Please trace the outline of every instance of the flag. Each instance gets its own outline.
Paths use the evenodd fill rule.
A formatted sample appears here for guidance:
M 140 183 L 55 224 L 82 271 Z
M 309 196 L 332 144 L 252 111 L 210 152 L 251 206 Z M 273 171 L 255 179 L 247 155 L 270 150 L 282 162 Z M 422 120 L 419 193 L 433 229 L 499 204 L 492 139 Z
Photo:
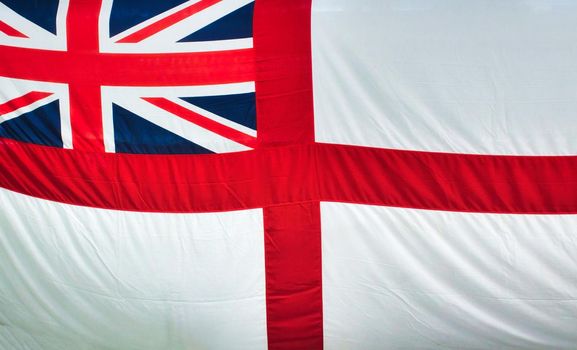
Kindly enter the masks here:
M 38 2 L 0 1 L 0 349 L 37 349 L 571 349 L 576 343 L 577 266 L 575 262 L 577 211 L 577 124 L 571 121 L 577 110 L 573 26 L 577 19 L 577 4 L 554 0 L 463 4 L 454 1 L 236 0 L 103 1 L 49 0 Z

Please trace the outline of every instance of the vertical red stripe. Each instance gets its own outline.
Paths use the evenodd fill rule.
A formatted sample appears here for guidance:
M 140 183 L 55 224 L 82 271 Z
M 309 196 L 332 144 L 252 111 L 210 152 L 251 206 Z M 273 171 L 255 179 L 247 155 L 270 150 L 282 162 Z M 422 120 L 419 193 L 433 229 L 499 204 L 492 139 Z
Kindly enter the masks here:
M 275 0 L 261 1 L 257 0 L 255 6 L 254 33 L 254 45 L 257 65 L 256 70 L 257 111 L 259 140 L 264 145 L 278 145 L 296 143 L 314 143 L 314 130 L 312 84 L 311 39 L 310 28 L 311 0 Z
M 101 100 L 101 91 L 99 85 L 83 84 L 78 83 L 69 85 L 70 106 L 73 148 L 77 150 L 96 152 L 104 152 Z
M 256 57 L 256 67 L 257 121 L 260 147 L 281 146 L 314 142 L 310 24 L 311 0 L 275 0 L 261 1 L 257 0 L 255 6 L 254 29 L 254 46 Z M 290 350 L 295 349 L 318 350 L 323 349 L 323 334 L 320 213 L 319 201 L 264 208 L 267 305 L 267 326 L 269 350 Z M 305 184 L 289 183 L 294 188 L 302 188 Z
M 100 85 L 96 83 L 88 83 L 86 76 L 91 74 L 98 69 L 90 56 L 99 53 L 98 22 L 101 4 L 101 0 L 71 0 L 69 6 L 67 17 L 67 49 L 70 54 L 75 56 L 75 60 L 70 62 L 75 67 L 70 67 L 71 71 L 78 72 L 73 81 L 69 82 L 71 123 L 72 127 L 72 140 L 74 149 L 95 152 L 104 152 L 101 99 Z
M 320 227 L 320 207 L 318 202 L 311 202 L 264 208 L 266 284 L 267 292 L 267 318 L 269 350 L 323 349 L 322 326 L 321 244 Z

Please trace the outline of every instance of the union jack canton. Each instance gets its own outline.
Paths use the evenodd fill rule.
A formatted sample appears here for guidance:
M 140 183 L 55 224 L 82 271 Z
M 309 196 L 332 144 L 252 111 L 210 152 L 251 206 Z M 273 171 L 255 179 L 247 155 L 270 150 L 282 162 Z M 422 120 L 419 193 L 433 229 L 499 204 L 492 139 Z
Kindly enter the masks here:
M 73 113 L 90 114 L 90 110 L 99 110 L 101 131 L 99 137 L 105 152 L 129 153 L 194 154 L 231 152 L 249 150 L 255 147 L 257 137 L 254 81 L 239 81 L 235 78 L 223 79 L 224 83 L 183 84 L 168 77 L 162 84 L 139 86 L 133 84 L 117 85 L 98 84 L 97 90 L 75 86 L 78 95 L 95 93 L 98 102 L 87 102 L 79 107 L 71 108 L 70 100 L 93 101 L 95 98 L 76 98 L 72 91 L 72 82 L 27 80 L 20 77 L 0 77 L 0 136 L 24 142 L 71 149 L 76 148 Z M 194 53 L 232 53 L 253 48 L 252 20 L 254 0 L 166 0 L 160 1 L 108 0 L 103 2 L 98 19 L 98 54 L 104 57 L 162 57 L 169 54 L 177 65 L 180 55 Z M 41 50 L 72 52 L 71 39 L 67 38 L 66 17 L 69 4 L 68 0 L 47 0 L 40 2 L 24 2 L 17 0 L 0 0 L 0 45 Z M 148 71 L 140 71 L 141 75 L 146 76 Z

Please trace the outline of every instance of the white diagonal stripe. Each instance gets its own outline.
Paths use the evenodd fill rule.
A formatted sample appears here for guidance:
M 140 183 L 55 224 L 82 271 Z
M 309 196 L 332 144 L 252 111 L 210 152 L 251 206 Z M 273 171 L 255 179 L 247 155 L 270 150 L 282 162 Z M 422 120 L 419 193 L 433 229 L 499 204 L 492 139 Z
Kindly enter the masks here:
M 57 35 L 55 35 L 22 16 L 7 6 L 0 2 L 0 19 L 7 24 L 28 37 L 27 38 L 13 37 L 0 32 L 0 45 L 15 46 L 27 48 L 58 50 L 62 51 L 66 49 L 65 30 L 66 26 L 65 23 L 66 13 L 68 6 L 68 0 L 64 0 L 59 3 L 56 20 L 57 28 Z
M 114 103 L 167 130 L 173 133 L 216 153 L 224 153 L 250 150 L 250 148 L 214 133 L 156 106 L 139 98 L 131 97 L 120 99 L 115 99 Z
M 39 100 L 8 113 L 0 115 L 0 124 L 7 121 L 15 118 L 32 111 L 42 106 L 52 102 L 59 98 L 55 94 L 51 94 L 51 95 Z
M 199 107 L 193 104 L 186 102 L 179 98 L 167 98 L 172 102 L 179 105 L 184 108 L 188 109 L 205 117 L 219 123 L 243 133 L 251 136 L 255 138 L 257 134 L 256 130 L 250 128 L 243 125 L 217 115 Z
M 177 41 L 236 10 L 254 1 L 252 0 L 224 0 L 201 11 L 151 36 L 138 43 L 118 43 L 116 42 L 151 24 L 183 9 L 199 1 L 189 1 L 154 17 L 110 38 L 107 19 L 111 16 L 112 3 L 107 1 L 103 5 L 100 18 L 101 50 L 105 52 L 128 53 L 173 52 L 195 52 L 218 51 L 253 48 L 253 38 L 217 40 L 202 42 L 179 42 Z

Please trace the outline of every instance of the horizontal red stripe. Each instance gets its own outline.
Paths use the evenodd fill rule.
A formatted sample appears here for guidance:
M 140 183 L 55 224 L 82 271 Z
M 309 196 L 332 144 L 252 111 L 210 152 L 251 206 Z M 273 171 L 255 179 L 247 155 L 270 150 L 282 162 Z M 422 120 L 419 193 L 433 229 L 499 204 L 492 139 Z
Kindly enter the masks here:
M 255 148 L 257 140 L 256 138 L 217 122 L 164 98 L 142 98 L 146 101 L 177 116 L 178 116 L 205 129 L 238 143 L 246 146 L 250 148 Z
M 577 213 L 577 157 L 530 157 L 466 155 L 388 150 L 338 145 L 316 144 L 274 148 L 219 155 L 146 156 L 80 152 L 19 143 L 11 140 L 0 139 L 0 186 L 34 196 L 68 203 L 105 208 L 143 211 L 188 212 L 223 211 L 316 200 L 455 211 L 550 214 Z
M 29 37 L 17 30 L 11 26 L 0 20 L 0 32 L 2 32 L 9 36 L 25 38 Z
M 183 20 L 221 1 L 222 0 L 201 0 L 153 23 L 117 41 L 120 43 L 137 43 L 165 29 L 170 26 Z
M 10 113 L 16 110 L 31 104 L 51 95 L 53 93 L 33 91 L 8 101 L 0 105 L 0 117 L 5 114 Z
M 473 155 L 394 150 L 336 145 L 319 145 L 317 149 L 319 186 L 322 194 L 321 200 L 452 211 L 508 213 L 525 213 L 544 214 L 577 213 L 577 156 L 507 156 Z
M 118 86 L 177 86 L 231 83 L 235 82 L 254 81 L 254 49 L 246 49 L 217 52 L 159 54 L 97 54 L 25 49 L 6 46 L 0 46 L 0 56 L 2 60 L 0 67 L 0 76 L 34 80 L 78 84 Z

